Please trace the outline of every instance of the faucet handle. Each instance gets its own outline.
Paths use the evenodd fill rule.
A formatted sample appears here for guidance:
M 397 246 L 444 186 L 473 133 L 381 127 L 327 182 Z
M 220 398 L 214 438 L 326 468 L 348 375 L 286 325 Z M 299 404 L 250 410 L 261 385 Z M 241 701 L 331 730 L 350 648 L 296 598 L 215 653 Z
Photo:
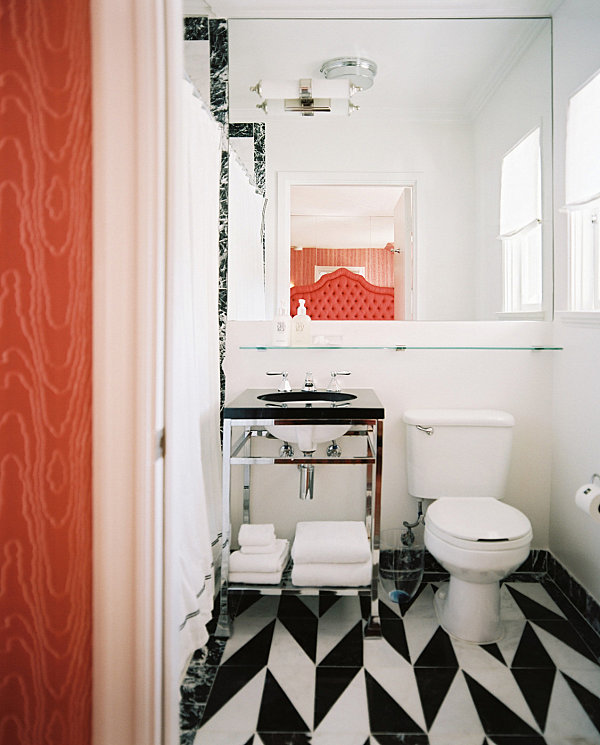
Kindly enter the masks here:
M 282 376 L 282 380 L 280 382 L 278 389 L 279 392 L 288 392 L 292 391 L 290 383 L 288 379 L 288 371 L 281 372 L 277 372 L 269 371 L 265 373 L 271 376 L 273 375 Z
M 337 392 L 341 391 L 341 387 L 339 381 L 337 380 L 337 376 L 342 375 L 346 376 L 351 374 L 351 371 L 333 371 L 329 374 L 331 374 L 331 379 L 327 388 L 327 391 L 332 392 Z

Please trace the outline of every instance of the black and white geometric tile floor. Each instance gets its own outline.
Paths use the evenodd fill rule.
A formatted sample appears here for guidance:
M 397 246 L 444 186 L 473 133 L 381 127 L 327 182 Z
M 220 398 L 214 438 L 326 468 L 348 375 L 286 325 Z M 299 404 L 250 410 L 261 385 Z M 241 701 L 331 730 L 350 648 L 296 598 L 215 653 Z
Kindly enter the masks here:
M 250 592 L 239 595 L 233 634 L 229 640 L 210 639 L 207 653 L 197 653 L 182 687 L 182 745 L 412 745 L 600 745 L 600 653 L 597 636 L 574 624 L 566 606 L 546 582 L 509 581 L 502 585 L 502 616 L 506 633 L 498 643 L 480 646 L 453 639 L 438 625 L 432 601 L 439 582 L 424 582 L 410 605 L 402 610 L 380 601 L 383 632 L 381 639 L 362 640 L 367 608 L 366 598 L 322 593 L 318 596 L 264 596 Z

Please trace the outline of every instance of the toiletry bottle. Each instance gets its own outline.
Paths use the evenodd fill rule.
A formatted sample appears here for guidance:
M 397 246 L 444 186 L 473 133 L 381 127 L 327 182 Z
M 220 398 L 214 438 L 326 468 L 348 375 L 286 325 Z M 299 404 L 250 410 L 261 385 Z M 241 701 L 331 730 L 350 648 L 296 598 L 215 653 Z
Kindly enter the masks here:
M 311 342 L 311 330 L 310 328 L 311 320 L 310 316 L 306 314 L 305 299 L 299 299 L 299 306 L 297 310 L 297 313 L 292 320 L 291 335 L 291 342 L 292 346 L 310 346 Z
M 272 342 L 274 346 L 289 346 L 291 338 L 291 316 L 287 313 L 284 301 L 281 301 L 274 321 Z

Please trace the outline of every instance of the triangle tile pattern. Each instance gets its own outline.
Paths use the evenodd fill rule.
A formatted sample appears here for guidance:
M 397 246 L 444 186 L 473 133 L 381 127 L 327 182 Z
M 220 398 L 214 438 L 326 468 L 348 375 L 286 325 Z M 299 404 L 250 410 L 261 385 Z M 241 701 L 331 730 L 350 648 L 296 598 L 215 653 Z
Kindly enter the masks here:
M 456 673 L 456 668 L 415 667 L 415 673 L 418 687 L 426 723 L 428 728 L 431 726 L 449 690 Z
M 375 733 L 422 733 L 421 728 L 409 716 L 404 710 L 370 674 L 366 671 L 367 694 L 371 731 Z
M 465 673 L 465 677 L 472 697 L 486 733 L 490 735 L 502 735 L 513 734 L 525 736 L 538 734 L 526 722 L 521 719 L 507 706 L 482 686 L 473 678 Z
M 569 677 L 567 674 L 563 673 L 563 676 L 578 700 L 587 713 L 600 735 L 600 699 L 576 681 Z
M 324 718 L 333 707 L 343 693 L 348 687 L 353 678 L 357 675 L 359 668 L 344 667 L 340 668 L 319 666 L 316 673 L 315 705 L 314 724 L 315 729 L 319 726 Z
M 526 623 L 523 633 L 516 652 L 513 658 L 511 668 L 545 668 L 554 669 L 554 665 L 550 657 L 536 635 L 533 631 L 529 623 Z
M 258 732 L 308 732 L 309 728 L 296 710 L 283 689 L 269 670 L 267 670 L 266 679 L 261 702 L 258 723 Z
M 192 707 L 182 714 L 182 742 L 202 745 L 348 745 L 562 745 L 571 741 L 587 745 L 600 745 L 600 664 L 540 583 L 509 582 L 502 586 L 505 634 L 498 643 L 478 646 L 452 638 L 439 626 L 432 605 L 436 585 L 424 583 L 410 605 L 399 609 L 381 599 L 382 639 L 363 640 L 365 598 L 321 593 L 318 597 L 285 595 L 280 598 L 247 593 L 238 598 L 233 637 L 213 645 L 209 654 L 196 656 L 182 685 L 182 702 Z
M 319 664 L 319 666 L 341 666 L 360 667 L 363 663 L 363 641 L 362 618 L 355 625 L 326 656 Z
M 323 717 L 319 714 L 320 721 L 314 732 L 315 736 L 321 739 L 329 739 L 334 743 L 341 740 L 345 742 L 352 737 L 361 742 L 369 736 L 370 729 L 364 670 L 357 670 L 348 684 L 336 699 Z
M 545 728 L 554 681 L 554 673 L 544 669 L 529 669 L 519 668 L 513 670 L 513 674 L 534 717 L 541 731 Z

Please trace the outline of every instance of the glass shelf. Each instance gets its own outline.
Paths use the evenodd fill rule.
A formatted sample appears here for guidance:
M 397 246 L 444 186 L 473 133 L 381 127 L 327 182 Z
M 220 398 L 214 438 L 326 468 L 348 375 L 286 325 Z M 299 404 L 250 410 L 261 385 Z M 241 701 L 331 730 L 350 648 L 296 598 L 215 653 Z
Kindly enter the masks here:
M 425 345 L 423 346 L 409 345 L 341 345 L 295 346 L 253 345 L 249 346 L 240 346 L 239 349 L 244 350 L 256 350 L 260 351 L 273 350 L 384 350 L 400 351 L 421 350 L 474 350 L 497 351 L 561 351 L 564 347 L 552 346 L 541 346 L 537 345 L 529 346 L 442 346 Z

